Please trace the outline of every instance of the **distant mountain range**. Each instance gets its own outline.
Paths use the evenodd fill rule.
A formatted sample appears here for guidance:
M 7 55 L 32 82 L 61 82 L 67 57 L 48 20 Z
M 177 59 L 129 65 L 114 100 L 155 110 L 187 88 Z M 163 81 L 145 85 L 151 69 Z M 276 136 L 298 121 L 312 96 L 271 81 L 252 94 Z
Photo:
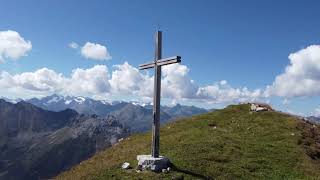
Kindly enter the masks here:
M 150 104 L 135 102 L 124 102 L 120 101 L 110 102 L 83 97 L 74 97 L 66 96 L 66 97 L 54 94 L 40 99 L 34 98 L 25 101 L 27 102 L 47 110 L 54 111 L 61 111 L 67 109 L 72 109 L 76 111 L 81 114 L 86 114 L 88 115 L 95 114 L 101 117 L 109 115 L 113 115 L 126 127 L 130 128 L 131 132 L 142 132 L 147 130 L 151 128 L 152 118 L 152 105 Z M 193 106 L 185 106 L 178 104 L 172 107 L 164 106 L 161 107 L 161 123 L 165 123 L 171 120 L 176 119 L 180 117 L 186 117 L 207 112 L 208 110 L 200 108 Z
M 0 179 L 46 179 L 56 175 L 58 173 L 69 168 L 85 159 L 89 158 L 95 153 L 108 147 L 117 142 L 121 138 L 126 137 L 132 132 L 143 132 L 151 128 L 152 116 L 152 105 L 135 102 L 111 102 L 95 100 L 90 98 L 78 97 L 66 97 L 58 95 L 53 95 L 39 99 L 34 98 L 24 101 L 20 99 L 14 100 L 0 98 Z M 207 112 L 207 110 L 192 106 L 183 106 L 179 104 L 173 107 L 163 106 L 161 113 L 161 123 L 165 123 L 173 120 L 179 117 L 184 117 Z

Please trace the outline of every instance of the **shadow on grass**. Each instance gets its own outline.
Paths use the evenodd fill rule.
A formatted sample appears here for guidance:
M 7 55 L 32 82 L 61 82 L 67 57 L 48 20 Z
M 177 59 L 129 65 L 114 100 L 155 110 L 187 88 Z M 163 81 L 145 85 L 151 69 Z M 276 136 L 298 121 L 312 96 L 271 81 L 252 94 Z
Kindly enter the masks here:
M 194 172 L 191 171 L 186 169 L 182 169 L 178 167 L 173 164 L 171 164 L 172 171 L 173 169 L 174 171 L 182 173 L 187 174 L 194 177 L 206 180 L 212 180 L 215 178 L 208 176 L 207 176 Z

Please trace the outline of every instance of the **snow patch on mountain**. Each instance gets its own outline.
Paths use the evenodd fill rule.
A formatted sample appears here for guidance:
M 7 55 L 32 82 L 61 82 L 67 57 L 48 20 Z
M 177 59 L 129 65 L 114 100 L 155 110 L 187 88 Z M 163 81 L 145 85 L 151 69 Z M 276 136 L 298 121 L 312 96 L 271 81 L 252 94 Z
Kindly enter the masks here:
M 100 100 L 101 103 L 106 105 L 110 105 L 111 103 L 109 101 L 105 100 Z
M 78 96 L 80 97 L 77 97 L 73 100 L 75 101 L 79 103 L 79 104 L 83 104 L 86 100 L 86 98 L 82 97 Z
M 146 107 L 147 106 L 152 106 L 152 103 L 147 103 L 135 101 L 130 101 L 131 104 L 138 106 Z
M 54 96 L 53 98 L 47 101 L 47 104 L 54 103 L 58 102 L 64 98 L 60 96 Z
M 66 100 L 65 103 L 67 105 L 71 103 L 73 101 L 71 100 Z

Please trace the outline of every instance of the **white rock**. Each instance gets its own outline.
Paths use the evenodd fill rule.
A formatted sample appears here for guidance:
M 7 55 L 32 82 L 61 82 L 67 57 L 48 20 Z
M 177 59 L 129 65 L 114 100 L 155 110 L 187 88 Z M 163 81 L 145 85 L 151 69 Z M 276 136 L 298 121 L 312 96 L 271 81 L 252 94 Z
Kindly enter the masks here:
M 130 167 L 130 163 L 126 162 L 122 164 L 124 165 L 121 166 L 122 169 L 129 169 Z
M 142 167 L 142 170 L 149 170 L 157 172 L 161 172 L 163 168 L 164 169 L 167 169 L 170 165 L 170 160 L 168 158 L 161 156 L 159 158 L 155 158 L 150 155 L 137 155 L 138 165 Z
M 257 107 L 256 110 L 257 112 L 261 111 L 265 111 L 267 109 L 263 107 Z
M 251 104 L 251 108 L 250 106 L 251 111 L 256 111 L 256 107 L 257 108 L 255 104 Z
M 260 104 L 252 103 L 250 107 L 250 110 L 253 111 L 257 112 L 262 111 L 268 111 L 273 109 L 268 105 L 266 104 Z

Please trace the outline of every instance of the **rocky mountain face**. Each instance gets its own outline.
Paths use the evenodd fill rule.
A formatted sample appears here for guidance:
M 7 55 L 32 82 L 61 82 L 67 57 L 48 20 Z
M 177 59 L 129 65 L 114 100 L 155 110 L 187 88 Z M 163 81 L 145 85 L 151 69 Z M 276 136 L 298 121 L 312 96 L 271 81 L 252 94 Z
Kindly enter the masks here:
M 96 152 L 104 149 L 117 142 L 119 138 L 126 137 L 129 133 L 117 119 L 113 116 L 107 115 L 103 118 L 93 115 L 80 115 L 74 110 L 68 109 L 58 112 L 54 112 L 41 109 L 34 105 L 22 101 L 15 104 L 0 100 L 0 179 L 45 179 L 54 176 L 58 173 L 69 168 L 74 165 L 91 156 Z
M 50 111 L 61 111 L 68 108 L 75 110 L 79 113 L 84 114 L 95 114 L 102 117 L 109 115 L 113 115 L 125 126 L 129 128 L 131 132 L 143 132 L 148 130 L 151 128 L 152 118 L 152 105 L 148 104 L 143 104 L 136 102 L 111 102 L 95 100 L 90 98 L 80 97 L 72 97 L 68 96 L 66 97 L 58 95 L 53 95 L 40 99 L 34 98 L 26 101 L 34 105 Z M 172 107 L 164 106 L 161 107 L 161 123 L 165 123 L 180 117 L 186 117 L 194 115 L 209 112 L 205 109 L 192 106 L 185 106 L 178 104 Z
M 320 124 L 320 117 L 312 116 L 308 116 L 310 117 L 306 117 L 305 120 L 315 123 Z
M 152 109 L 141 107 L 143 106 L 136 105 L 129 103 L 122 103 L 123 106 L 120 108 L 109 113 L 112 115 L 118 118 L 121 123 L 123 123 L 125 127 L 129 128 L 131 132 L 143 132 L 148 130 L 151 129 L 152 123 L 152 117 L 153 111 Z M 174 119 L 174 118 L 165 112 L 163 110 L 160 115 L 161 115 L 161 122 L 162 124 L 167 122 Z

